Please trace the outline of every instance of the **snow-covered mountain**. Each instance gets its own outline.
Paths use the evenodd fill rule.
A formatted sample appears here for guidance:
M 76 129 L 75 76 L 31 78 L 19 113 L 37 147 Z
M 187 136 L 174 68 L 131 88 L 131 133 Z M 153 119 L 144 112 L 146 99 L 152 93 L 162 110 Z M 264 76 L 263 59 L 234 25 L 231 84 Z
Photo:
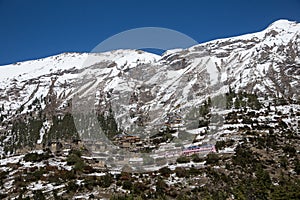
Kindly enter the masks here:
M 145 134 L 153 134 L 153 129 L 159 129 L 169 113 L 176 113 L 188 121 L 188 115 L 209 96 L 216 96 L 228 92 L 230 88 L 236 91 L 244 91 L 262 96 L 282 97 L 287 100 L 299 98 L 300 79 L 300 24 L 284 20 L 278 20 L 261 32 L 234 37 L 216 40 L 194 46 L 188 49 L 171 50 L 160 56 L 138 50 L 120 50 L 103 53 L 66 53 L 41 59 L 17 63 L 0 67 L 0 90 L 1 126 L 2 144 L 17 139 L 9 133 L 14 121 L 21 119 L 30 114 L 34 116 L 42 112 L 46 119 L 51 119 L 53 115 L 69 112 L 72 109 L 90 109 L 94 107 L 84 103 L 90 97 L 96 106 L 97 112 L 106 111 L 112 108 L 119 126 L 124 130 L 135 133 L 141 133 L 140 129 L 141 125 Z M 41 142 L 46 140 L 43 136 L 47 130 L 46 126 L 51 126 L 51 121 L 50 124 L 43 124 L 43 130 L 35 140 Z

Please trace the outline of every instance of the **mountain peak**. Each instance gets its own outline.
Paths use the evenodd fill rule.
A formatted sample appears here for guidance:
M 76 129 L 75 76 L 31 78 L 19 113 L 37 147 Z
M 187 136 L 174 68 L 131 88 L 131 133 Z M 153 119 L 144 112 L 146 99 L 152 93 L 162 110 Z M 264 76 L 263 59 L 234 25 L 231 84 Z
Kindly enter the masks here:
M 268 29 L 271 29 L 269 28 L 274 29 L 272 28 L 278 29 L 276 28 L 283 29 L 289 29 L 291 27 L 298 25 L 298 23 L 294 21 L 290 21 L 286 19 L 280 19 L 276 21 L 269 25 Z

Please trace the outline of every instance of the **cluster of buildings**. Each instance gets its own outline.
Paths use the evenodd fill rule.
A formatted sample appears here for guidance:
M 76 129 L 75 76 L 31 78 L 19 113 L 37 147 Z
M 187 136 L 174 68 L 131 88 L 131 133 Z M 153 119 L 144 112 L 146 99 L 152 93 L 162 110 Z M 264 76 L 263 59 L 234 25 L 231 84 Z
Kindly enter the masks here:
M 211 152 L 215 153 L 216 151 L 215 145 L 207 144 L 205 145 L 200 146 L 198 145 L 193 145 L 186 148 L 183 148 L 182 153 L 182 155 L 188 156 L 190 155 L 202 153 L 211 153 Z
M 138 136 L 126 134 L 121 133 L 123 134 L 121 134 L 116 135 L 113 139 L 113 143 L 118 146 L 122 148 L 128 149 L 132 149 L 136 148 L 137 149 L 141 149 L 143 146 L 143 141 L 140 140 L 142 139 Z

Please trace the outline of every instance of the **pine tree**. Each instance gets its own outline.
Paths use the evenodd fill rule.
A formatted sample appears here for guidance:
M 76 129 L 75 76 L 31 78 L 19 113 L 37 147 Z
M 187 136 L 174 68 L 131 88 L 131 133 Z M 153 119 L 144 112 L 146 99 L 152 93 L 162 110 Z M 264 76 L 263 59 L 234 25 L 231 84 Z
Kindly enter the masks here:
M 114 138 L 113 137 L 121 132 L 121 130 L 119 130 L 118 125 L 115 119 L 114 114 L 114 113 L 111 108 L 110 108 L 107 115 L 105 117 L 105 113 L 99 113 L 98 116 L 98 120 L 100 124 L 102 130 L 106 136 L 110 139 Z

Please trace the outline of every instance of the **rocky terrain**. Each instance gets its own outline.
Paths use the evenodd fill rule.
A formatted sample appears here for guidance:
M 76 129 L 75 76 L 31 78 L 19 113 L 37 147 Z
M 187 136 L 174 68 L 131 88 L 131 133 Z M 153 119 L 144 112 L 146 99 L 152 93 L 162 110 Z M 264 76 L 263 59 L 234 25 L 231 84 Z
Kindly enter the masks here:
M 194 46 L 188 49 L 169 50 L 160 56 L 138 50 L 120 50 L 102 53 L 66 53 L 42 59 L 13 64 L 0 67 L 0 181 L 0 198 L 8 199 L 162 199 L 300 199 L 299 123 L 300 117 L 299 77 L 300 73 L 300 24 L 281 19 L 272 24 L 263 31 L 231 38 L 221 39 Z

